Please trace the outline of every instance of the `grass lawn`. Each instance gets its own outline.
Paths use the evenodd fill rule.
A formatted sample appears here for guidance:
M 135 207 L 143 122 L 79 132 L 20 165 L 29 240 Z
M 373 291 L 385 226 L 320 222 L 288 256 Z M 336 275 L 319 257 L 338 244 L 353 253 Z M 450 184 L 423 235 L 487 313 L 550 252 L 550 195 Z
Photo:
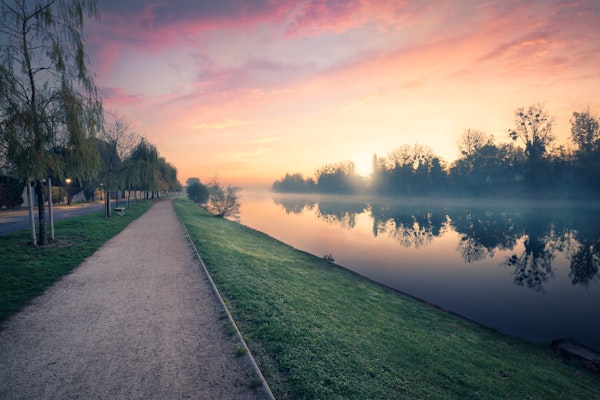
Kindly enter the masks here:
M 0 236 L 0 322 L 18 311 L 33 298 L 44 292 L 45 289 L 78 266 L 106 242 L 121 231 L 132 221 L 144 213 L 153 203 L 149 201 L 132 204 L 124 217 L 114 216 L 109 219 L 105 219 L 103 210 L 80 216 L 66 219 L 55 222 L 55 240 L 44 247 L 35 247 L 30 244 L 29 230 L 25 230 Z
M 373 282 L 322 259 L 297 250 L 266 235 L 233 222 L 214 217 L 190 201 L 176 200 L 175 207 L 183 221 L 277 399 L 600 399 L 600 376 L 561 361 L 546 347 L 504 335 Z

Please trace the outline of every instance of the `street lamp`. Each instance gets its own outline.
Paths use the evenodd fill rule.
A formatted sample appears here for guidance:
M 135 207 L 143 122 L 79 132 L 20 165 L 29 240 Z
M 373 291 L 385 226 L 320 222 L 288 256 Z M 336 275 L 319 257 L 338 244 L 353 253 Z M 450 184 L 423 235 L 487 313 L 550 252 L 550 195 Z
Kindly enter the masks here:
M 67 185 L 67 204 L 70 205 L 70 200 L 71 202 L 70 195 L 70 184 L 72 181 L 72 179 L 70 178 L 66 178 L 65 181 Z

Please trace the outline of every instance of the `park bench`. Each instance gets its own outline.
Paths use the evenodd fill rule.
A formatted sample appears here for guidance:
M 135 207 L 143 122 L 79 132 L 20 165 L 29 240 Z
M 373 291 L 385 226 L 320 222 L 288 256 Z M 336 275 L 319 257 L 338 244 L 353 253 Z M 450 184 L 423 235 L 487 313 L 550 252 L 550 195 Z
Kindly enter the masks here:
M 116 213 L 121 216 L 124 216 L 125 214 L 125 209 L 127 208 L 121 207 L 118 207 L 114 208 L 115 213 Z

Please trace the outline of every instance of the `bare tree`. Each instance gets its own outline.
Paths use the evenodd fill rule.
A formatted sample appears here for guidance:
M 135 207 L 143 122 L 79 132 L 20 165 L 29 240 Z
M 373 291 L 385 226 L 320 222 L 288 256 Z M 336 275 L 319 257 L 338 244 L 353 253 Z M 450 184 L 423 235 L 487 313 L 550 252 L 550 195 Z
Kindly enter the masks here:
M 537 104 L 526 107 L 520 107 L 515 112 L 515 128 L 509 131 L 510 137 L 515 141 L 520 140 L 525 146 L 525 152 L 530 162 L 534 164 L 541 160 L 546 152 L 547 148 L 555 139 L 552 133 L 552 129 L 554 122 L 554 118 L 545 111 L 542 104 Z
M 477 130 L 467 129 L 463 134 L 458 142 L 459 151 L 462 157 L 467 157 L 475 155 L 480 149 L 486 145 L 493 143 L 493 137 L 482 132 Z
M 237 193 L 240 188 L 229 185 L 224 188 L 218 182 L 217 178 L 213 178 L 209 184 L 207 185 L 209 190 L 209 197 L 206 208 L 217 217 L 230 217 L 235 219 L 239 218 L 240 205 L 237 198 Z
M 124 115 L 114 110 L 105 110 L 105 119 L 98 143 L 100 155 L 104 165 L 102 173 L 105 193 L 105 217 L 111 218 L 110 199 L 111 190 L 120 186 L 115 182 L 121 172 L 128 167 L 123 161 L 130 156 L 138 139 L 137 135 L 132 132 L 130 123 Z

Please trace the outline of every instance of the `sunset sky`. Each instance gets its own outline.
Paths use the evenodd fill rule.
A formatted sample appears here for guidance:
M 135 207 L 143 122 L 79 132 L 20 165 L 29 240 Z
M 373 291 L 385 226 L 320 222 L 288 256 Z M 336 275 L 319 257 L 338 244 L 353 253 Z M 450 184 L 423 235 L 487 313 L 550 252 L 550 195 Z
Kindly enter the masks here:
M 328 0 L 285 1 L 267 0 L 98 0 L 102 20 L 86 24 L 87 50 L 105 106 L 127 115 L 137 133 L 144 135 L 177 170 L 182 184 L 190 177 L 208 178 L 217 175 L 222 182 L 239 185 L 270 184 L 288 172 L 301 172 L 310 177 L 323 164 L 352 159 L 360 173 L 369 174 L 373 154 L 383 155 L 404 144 L 428 145 L 448 162 L 457 158 L 457 142 L 467 128 L 493 134 L 498 142 L 507 142 L 516 107 L 544 102 L 546 110 L 557 117 L 554 131 L 558 143 L 568 143 L 571 112 L 589 110 L 600 115 L 600 1 L 496 1 Z

